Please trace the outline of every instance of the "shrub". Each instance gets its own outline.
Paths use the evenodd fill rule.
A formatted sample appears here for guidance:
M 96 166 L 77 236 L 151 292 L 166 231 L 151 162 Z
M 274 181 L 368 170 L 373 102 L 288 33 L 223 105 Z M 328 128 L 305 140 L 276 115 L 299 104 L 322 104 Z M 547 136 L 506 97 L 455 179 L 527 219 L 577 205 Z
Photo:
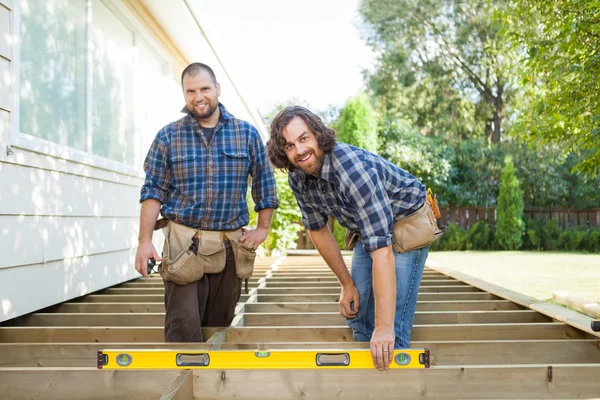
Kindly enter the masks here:
M 522 238 L 524 230 L 523 215 L 523 211 L 524 207 L 522 195 L 519 185 L 519 181 L 515 174 L 515 169 L 512 160 L 508 157 L 502 174 L 498 198 L 497 211 L 497 222 L 495 236 L 496 243 L 503 249 L 508 250 L 516 250 L 520 248 L 522 244 Z
M 489 224 L 487 220 L 480 220 L 469 228 L 468 237 L 467 250 L 488 250 L 492 248 L 493 231 Z
M 463 250 L 467 250 L 468 238 L 468 233 L 466 230 L 459 227 L 457 223 L 451 222 L 447 227 L 443 236 L 437 241 L 432 245 L 432 250 L 444 251 Z

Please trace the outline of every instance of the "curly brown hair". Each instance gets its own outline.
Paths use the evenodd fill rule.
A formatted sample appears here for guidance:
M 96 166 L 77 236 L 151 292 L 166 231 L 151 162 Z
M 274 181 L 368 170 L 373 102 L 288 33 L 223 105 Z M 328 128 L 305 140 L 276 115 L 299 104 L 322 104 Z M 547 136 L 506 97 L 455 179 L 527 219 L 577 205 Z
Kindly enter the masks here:
M 336 142 L 336 134 L 334 130 L 326 126 L 319 116 L 302 106 L 288 106 L 281 110 L 272 121 L 270 127 L 270 138 L 267 142 L 266 146 L 269 158 L 274 167 L 292 172 L 296 169 L 290 162 L 285 151 L 286 140 L 283 135 L 283 129 L 296 117 L 302 119 L 306 124 L 311 132 L 316 136 L 319 147 L 325 154 L 331 153 Z

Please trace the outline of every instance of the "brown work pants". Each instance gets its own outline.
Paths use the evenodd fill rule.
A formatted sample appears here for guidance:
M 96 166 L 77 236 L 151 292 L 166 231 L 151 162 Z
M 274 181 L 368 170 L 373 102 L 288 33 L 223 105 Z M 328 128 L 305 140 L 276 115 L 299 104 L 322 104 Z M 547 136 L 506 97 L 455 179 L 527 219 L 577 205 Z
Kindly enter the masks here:
M 170 281 L 164 281 L 165 291 L 165 306 L 166 310 L 165 323 L 165 336 L 166 342 L 204 342 L 201 327 L 225 327 L 230 325 L 235 315 L 235 308 L 241 293 L 241 280 L 236 276 L 235 260 L 232 248 L 227 246 L 226 263 L 224 270 L 215 274 L 206 274 L 198 281 L 183 286 Z

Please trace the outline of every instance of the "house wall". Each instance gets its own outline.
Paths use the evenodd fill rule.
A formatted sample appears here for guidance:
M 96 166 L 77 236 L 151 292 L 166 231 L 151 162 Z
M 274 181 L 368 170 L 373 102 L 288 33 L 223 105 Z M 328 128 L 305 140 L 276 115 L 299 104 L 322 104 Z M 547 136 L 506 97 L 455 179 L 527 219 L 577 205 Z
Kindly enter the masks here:
M 135 278 L 134 260 L 137 243 L 139 216 L 139 190 L 144 181 L 140 161 L 136 167 L 124 166 L 39 139 L 25 137 L 19 130 L 18 122 L 19 104 L 19 48 L 16 42 L 19 20 L 19 0 L 0 0 L 0 322 Z M 106 0 L 143 28 L 159 52 L 169 59 L 169 86 L 179 91 L 179 75 L 188 62 L 189 56 L 184 54 L 141 0 Z M 152 130 L 135 139 L 144 141 L 142 159 L 157 130 Z M 176 97 L 167 105 L 175 116 L 183 104 L 183 98 Z M 154 240 L 160 252 L 161 234 L 156 234 Z

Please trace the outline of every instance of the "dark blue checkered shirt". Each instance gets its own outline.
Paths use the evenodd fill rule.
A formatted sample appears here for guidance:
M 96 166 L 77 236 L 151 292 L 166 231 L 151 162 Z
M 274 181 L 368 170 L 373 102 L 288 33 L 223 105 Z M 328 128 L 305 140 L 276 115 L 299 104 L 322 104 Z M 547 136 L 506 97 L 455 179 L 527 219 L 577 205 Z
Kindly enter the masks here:
M 326 154 L 319 178 L 309 176 L 298 170 L 290 173 L 288 179 L 301 210 L 303 223 L 308 230 L 315 230 L 324 227 L 329 216 L 335 218 L 342 226 L 361 235 L 365 250 L 369 252 L 392 244 L 394 221 L 404 216 L 409 215 L 421 207 L 425 200 L 425 188 L 415 177 L 381 157 L 360 148 L 337 142 L 331 154 Z
M 221 117 L 216 127 L 210 145 L 206 140 L 196 119 L 189 114 L 161 129 L 152 143 L 144 164 L 146 178 L 141 190 L 140 202 L 150 198 L 162 202 L 161 215 L 170 220 L 197 229 L 225 231 L 234 230 L 249 223 L 249 215 L 246 197 L 248 189 L 248 177 L 252 177 L 251 189 L 256 211 L 267 208 L 277 208 L 279 203 L 277 197 L 273 170 L 267 158 L 263 142 L 256 128 L 247 122 L 235 118 L 219 103 Z

